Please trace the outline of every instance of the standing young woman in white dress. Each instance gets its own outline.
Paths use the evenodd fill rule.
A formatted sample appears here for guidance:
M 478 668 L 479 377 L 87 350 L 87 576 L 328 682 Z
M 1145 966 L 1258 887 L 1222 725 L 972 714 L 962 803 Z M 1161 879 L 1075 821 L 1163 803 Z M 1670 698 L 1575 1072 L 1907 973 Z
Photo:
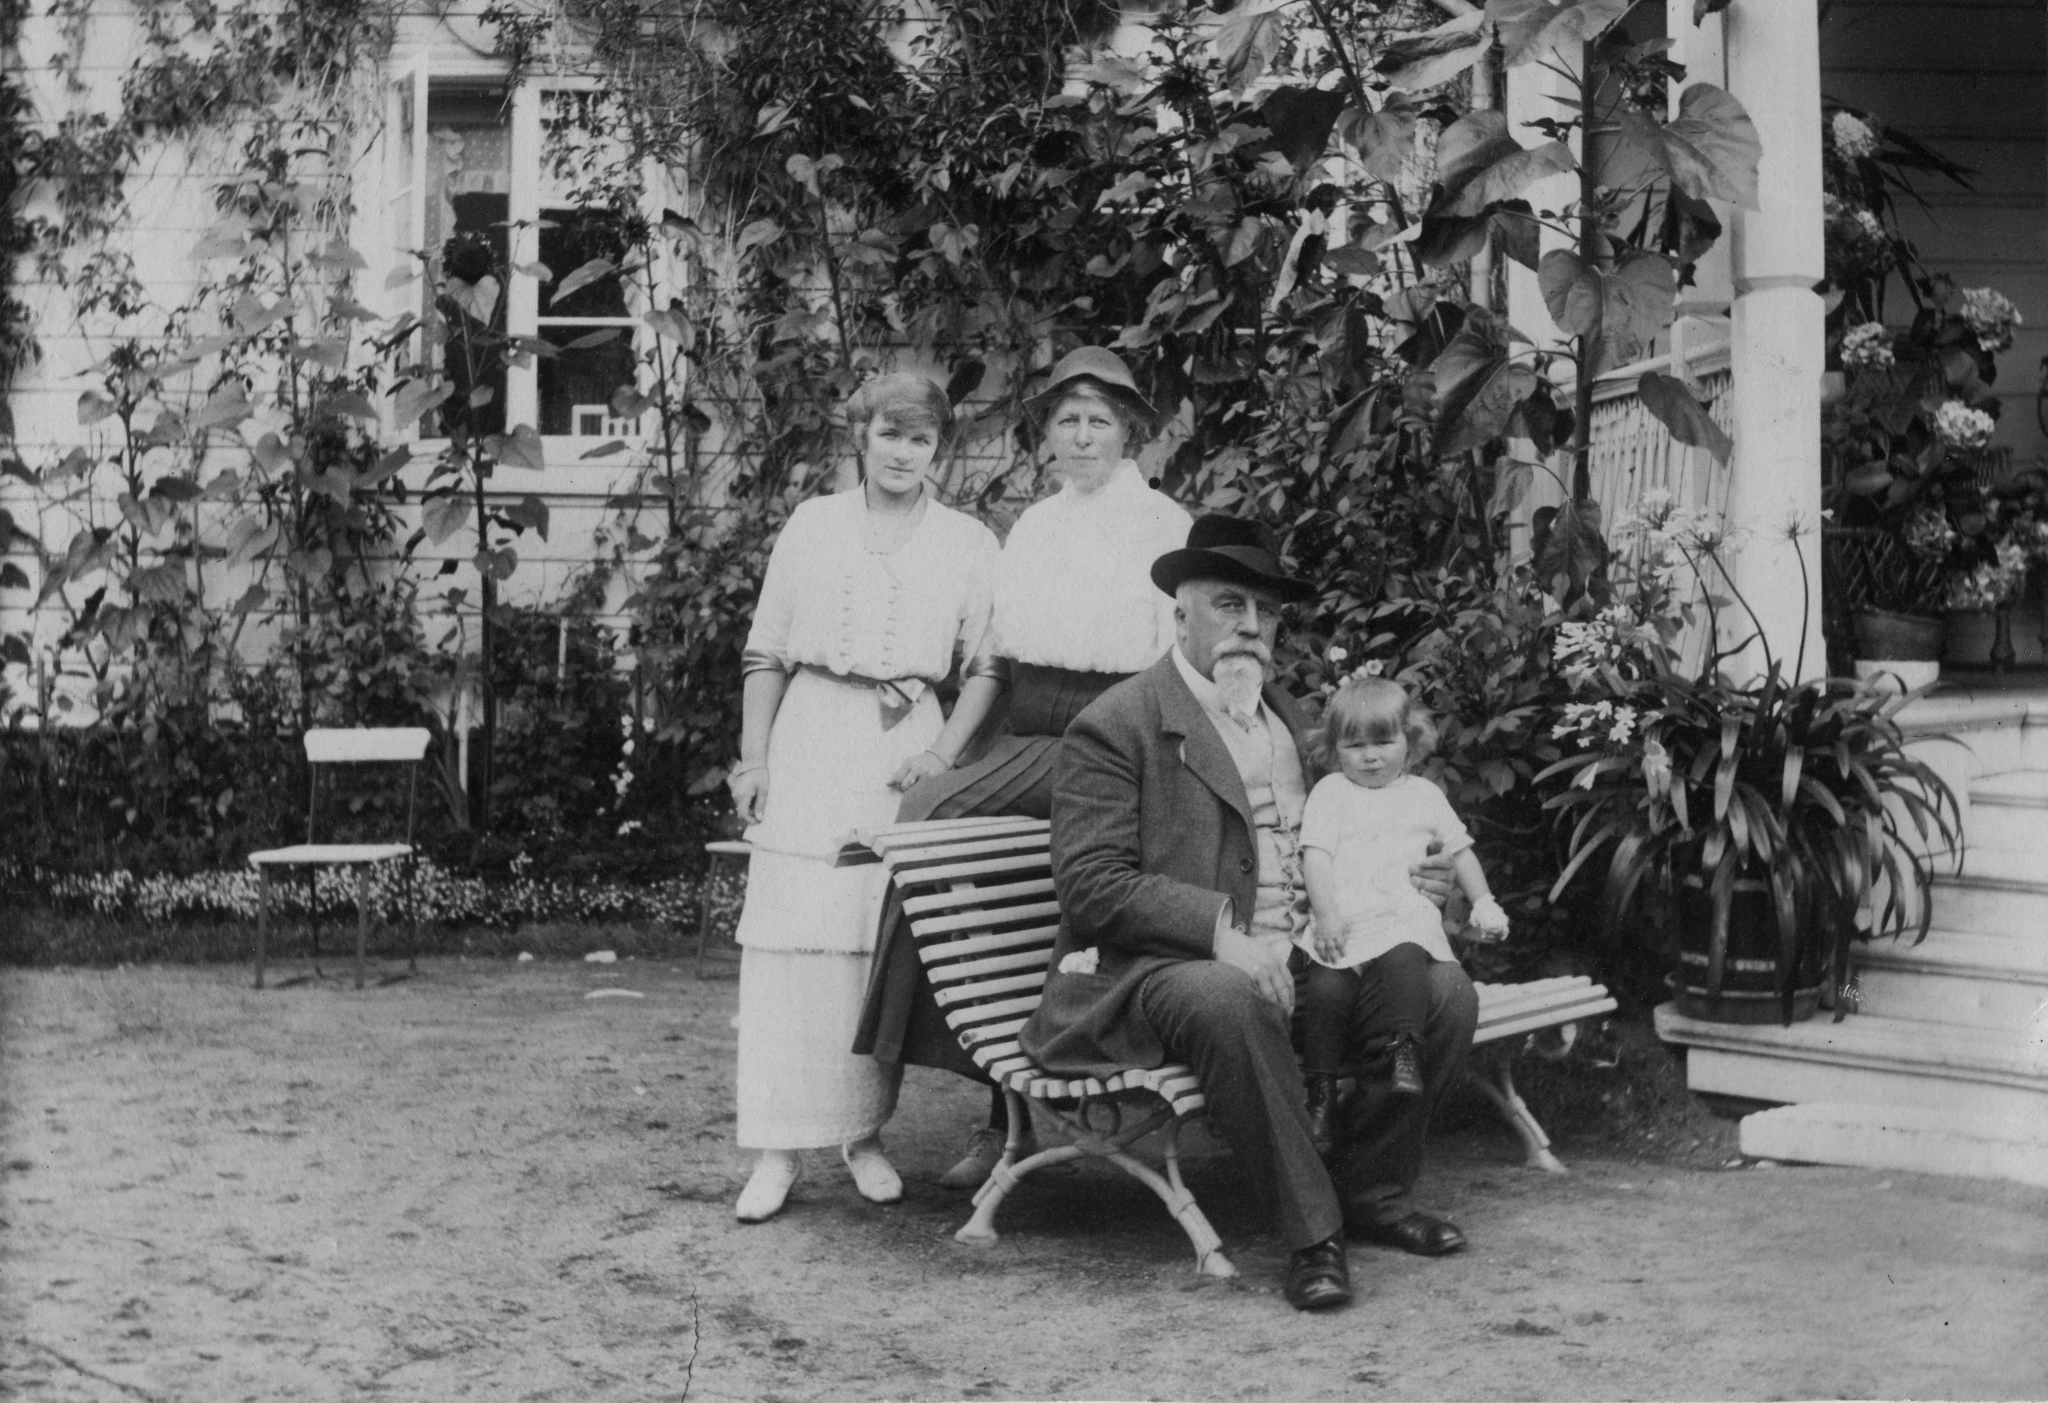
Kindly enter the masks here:
M 1011 530 L 995 572 L 994 646 L 1008 689 L 1006 707 L 962 764 L 917 783 L 905 796 L 898 821 L 999 814 L 1048 817 L 1060 738 L 1072 718 L 1107 687 L 1154 664 L 1174 642 L 1173 600 L 1161 594 L 1148 574 L 1155 558 L 1186 545 L 1190 519 L 1185 509 L 1150 486 L 1129 455 L 1151 432 L 1156 416 L 1122 359 L 1104 348 L 1084 346 L 1054 365 L 1046 388 L 1026 403 L 1060 490 L 1024 510 Z M 855 1047 L 893 1062 L 933 1066 L 986 1081 L 940 1016 L 912 944 L 897 921 L 886 920 Z M 979 1185 L 1002 1155 L 1008 1115 L 1000 1091 L 993 1091 L 989 1125 L 972 1135 L 964 1155 L 940 1180 L 947 1188 Z M 959 759 L 942 744 L 935 760 Z
M 804 502 L 792 514 L 772 552 L 746 649 L 742 751 L 728 781 L 754 848 L 739 929 L 738 1143 L 761 1154 L 735 1209 L 741 1222 L 762 1222 L 780 1210 L 800 1170 L 798 1150 L 839 1145 L 859 1191 L 875 1203 L 900 1199 L 902 1183 L 882 1152 L 878 1132 L 894 1110 L 902 1066 L 850 1053 L 874 942 L 869 897 L 881 867 L 834 867 L 835 852 L 853 830 L 892 823 L 904 789 L 960 751 L 997 694 L 988 634 L 997 540 L 982 524 L 933 500 L 927 476 L 952 432 L 952 415 L 942 389 L 920 375 L 890 375 L 865 385 L 848 404 L 849 425 L 864 471 L 859 488 Z M 966 680 L 950 721 L 931 691 L 958 663 Z

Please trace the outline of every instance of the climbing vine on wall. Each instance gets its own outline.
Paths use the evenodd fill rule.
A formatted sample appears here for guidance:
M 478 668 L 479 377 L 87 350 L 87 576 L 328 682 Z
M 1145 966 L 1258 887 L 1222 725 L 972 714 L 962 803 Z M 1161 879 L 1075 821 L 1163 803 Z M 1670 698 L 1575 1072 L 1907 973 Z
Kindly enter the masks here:
M 0 0 L 0 154 L 0 222 L 0 411 L 4 411 L 4 395 L 14 375 L 36 355 L 37 349 L 29 319 L 29 312 L 16 284 L 18 264 L 34 248 L 34 235 L 20 215 L 25 153 L 33 108 L 21 64 L 16 60 L 24 22 L 30 11 L 30 0 Z M 12 437 L 0 421 L 0 439 Z

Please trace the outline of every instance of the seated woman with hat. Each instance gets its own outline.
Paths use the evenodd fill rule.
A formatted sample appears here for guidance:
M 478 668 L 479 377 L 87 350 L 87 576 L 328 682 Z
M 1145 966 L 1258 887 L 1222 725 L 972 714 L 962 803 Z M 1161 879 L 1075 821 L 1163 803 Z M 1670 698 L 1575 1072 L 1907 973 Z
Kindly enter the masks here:
M 1150 486 L 1129 453 L 1151 435 L 1157 416 L 1122 359 L 1104 348 L 1080 347 L 1052 368 L 1047 386 L 1024 406 L 1061 488 L 1019 515 L 996 566 L 992 635 L 1008 691 L 964 757 L 918 756 L 928 773 L 904 795 L 899 822 L 992 814 L 1048 817 L 1060 738 L 1072 718 L 1107 687 L 1155 663 L 1174 642 L 1173 601 L 1156 591 L 1148 574 L 1153 560 L 1186 544 L 1190 518 L 1184 508 Z M 938 1011 L 903 922 L 885 919 L 855 1049 L 885 1060 L 940 1067 L 986 1082 Z M 966 1155 L 940 1181 L 950 1187 L 974 1187 L 1001 1156 L 1006 1125 L 1004 1098 L 993 1090 L 990 1124 L 972 1136 Z

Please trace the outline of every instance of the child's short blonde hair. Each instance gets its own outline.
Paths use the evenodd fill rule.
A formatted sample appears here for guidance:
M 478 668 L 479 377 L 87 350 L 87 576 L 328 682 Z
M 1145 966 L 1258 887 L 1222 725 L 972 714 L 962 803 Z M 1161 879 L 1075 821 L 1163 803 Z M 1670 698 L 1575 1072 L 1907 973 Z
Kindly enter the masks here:
M 1335 769 L 1337 746 L 1347 742 L 1383 743 L 1404 734 L 1409 744 L 1409 766 L 1431 754 L 1439 737 L 1436 724 L 1403 686 L 1389 678 L 1354 676 L 1340 685 L 1327 704 L 1321 725 L 1312 735 L 1312 757 L 1325 768 Z

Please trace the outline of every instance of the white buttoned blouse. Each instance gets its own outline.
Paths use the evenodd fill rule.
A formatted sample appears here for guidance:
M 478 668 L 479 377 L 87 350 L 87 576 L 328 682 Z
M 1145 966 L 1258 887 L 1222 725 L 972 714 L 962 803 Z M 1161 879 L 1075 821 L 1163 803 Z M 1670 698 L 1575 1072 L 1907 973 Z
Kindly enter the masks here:
M 1013 661 L 1090 672 L 1133 673 L 1153 665 L 1175 641 L 1174 600 L 1154 587 L 1149 572 L 1155 558 L 1186 545 L 1191 518 L 1185 509 L 1148 485 L 1136 463 L 1126 458 L 1096 492 L 1084 496 L 1070 485 L 1024 511 L 1011 531 L 996 570 L 995 603 L 996 652 Z
M 913 532 L 891 554 L 869 552 L 863 538 L 864 491 L 856 488 L 803 502 L 795 509 L 773 548 L 747 643 L 748 660 L 773 661 L 787 669 L 810 664 L 837 674 L 888 680 L 913 677 L 936 682 L 950 674 L 957 656 L 971 666 L 987 664 L 991 645 L 990 620 L 993 572 L 999 549 L 995 536 L 976 519 L 929 499 Z

